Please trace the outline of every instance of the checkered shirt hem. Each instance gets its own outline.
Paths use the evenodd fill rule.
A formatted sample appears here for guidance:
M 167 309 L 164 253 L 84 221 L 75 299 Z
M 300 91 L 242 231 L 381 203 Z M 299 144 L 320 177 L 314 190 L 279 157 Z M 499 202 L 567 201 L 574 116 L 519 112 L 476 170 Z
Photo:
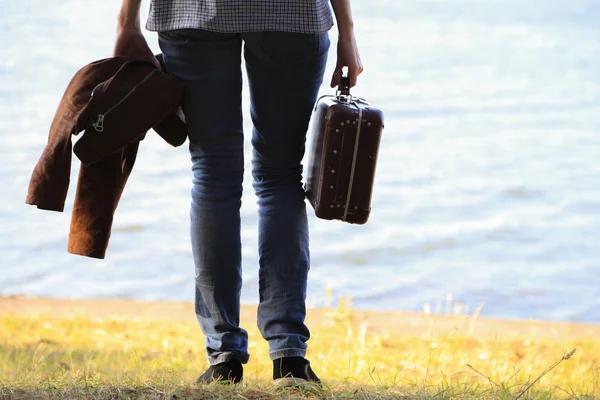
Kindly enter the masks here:
M 165 31 L 189 28 L 225 33 L 235 33 L 265 31 L 283 31 L 301 33 L 322 33 L 328 31 L 333 25 L 333 19 L 328 0 L 152 0 L 146 28 L 151 31 Z

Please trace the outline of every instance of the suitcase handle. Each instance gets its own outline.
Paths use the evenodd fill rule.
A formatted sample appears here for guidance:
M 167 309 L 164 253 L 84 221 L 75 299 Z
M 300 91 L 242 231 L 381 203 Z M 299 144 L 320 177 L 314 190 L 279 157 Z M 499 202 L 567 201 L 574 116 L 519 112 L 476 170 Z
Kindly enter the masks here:
M 342 75 L 340 79 L 339 88 L 339 94 L 343 95 L 350 96 L 350 81 L 348 76 L 346 75 Z
M 332 98 L 335 102 L 358 105 L 358 104 L 367 106 L 370 104 L 364 99 L 359 97 L 355 97 L 350 94 L 350 85 L 349 76 L 342 74 L 338 87 L 334 96 L 328 95 L 323 95 L 317 99 L 317 101 L 315 104 L 314 111 L 316 111 L 319 103 L 321 99 L 326 98 Z

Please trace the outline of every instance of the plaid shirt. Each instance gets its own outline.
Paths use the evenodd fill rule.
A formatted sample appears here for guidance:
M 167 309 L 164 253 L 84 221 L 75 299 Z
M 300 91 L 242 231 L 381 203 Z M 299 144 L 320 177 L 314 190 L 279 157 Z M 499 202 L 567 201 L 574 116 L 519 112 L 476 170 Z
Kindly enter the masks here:
M 265 31 L 282 31 L 302 33 L 322 33 L 328 31 L 333 25 L 333 19 L 328 0 L 152 0 L 146 28 L 151 31 L 165 31 L 188 28 L 192 28 L 225 33 L 235 33 Z

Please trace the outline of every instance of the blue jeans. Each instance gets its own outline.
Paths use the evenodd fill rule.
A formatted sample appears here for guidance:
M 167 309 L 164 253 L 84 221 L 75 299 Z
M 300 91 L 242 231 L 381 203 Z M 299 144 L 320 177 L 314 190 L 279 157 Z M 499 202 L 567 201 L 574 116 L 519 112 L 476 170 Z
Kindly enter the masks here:
M 263 337 L 269 342 L 271 359 L 292 356 L 305 356 L 309 331 L 304 322 L 306 311 L 307 276 L 310 264 L 308 227 L 302 182 L 302 159 L 304 155 L 307 128 L 323 77 L 330 42 L 327 33 L 314 35 L 282 32 L 265 32 L 226 34 L 197 30 L 185 29 L 159 33 L 159 42 L 169 72 L 186 84 L 186 93 L 183 109 L 188 127 L 193 176 L 191 211 L 191 236 L 195 268 L 195 310 L 201 328 L 206 337 L 206 346 L 209 362 L 215 364 L 235 358 L 245 364 L 248 360 L 248 333 L 239 326 L 240 298 L 242 283 L 240 216 L 244 162 L 241 98 L 242 84 L 241 65 L 242 43 L 250 90 L 253 152 L 252 164 L 253 186 L 258 199 L 259 213 L 259 291 L 258 326 Z

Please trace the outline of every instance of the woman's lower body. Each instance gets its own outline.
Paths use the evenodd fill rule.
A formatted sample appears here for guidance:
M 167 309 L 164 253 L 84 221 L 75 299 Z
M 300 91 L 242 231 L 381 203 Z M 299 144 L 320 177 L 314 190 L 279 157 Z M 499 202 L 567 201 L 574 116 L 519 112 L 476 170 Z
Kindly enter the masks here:
M 168 71 L 186 84 L 186 92 L 183 108 L 188 128 L 193 175 L 191 214 L 191 233 L 196 285 L 195 305 L 197 318 L 205 336 L 209 364 L 214 365 L 235 360 L 245 364 L 249 358 L 247 332 L 239 326 L 240 294 L 242 283 L 240 216 L 244 162 L 242 114 L 241 107 L 242 76 L 241 69 L 242 45 L 250 90 L 253 152 L 252 161 L 253 187 L 258 198 L 259 212 L 259 291 L 258 326 L 262 335 L 269 342 L 271 360 L 305 356 L 309 331 L 304 322 L 308 272 L 310 264 L 308 224 L 302 184 L 302 159 L 304 155 L 307 128 L 323 77 L 329 45 L 328 34 L 302 34 L 282 32 L 266 32 L 227 34 L 188 29 L 160 33 L 159 40 Z

